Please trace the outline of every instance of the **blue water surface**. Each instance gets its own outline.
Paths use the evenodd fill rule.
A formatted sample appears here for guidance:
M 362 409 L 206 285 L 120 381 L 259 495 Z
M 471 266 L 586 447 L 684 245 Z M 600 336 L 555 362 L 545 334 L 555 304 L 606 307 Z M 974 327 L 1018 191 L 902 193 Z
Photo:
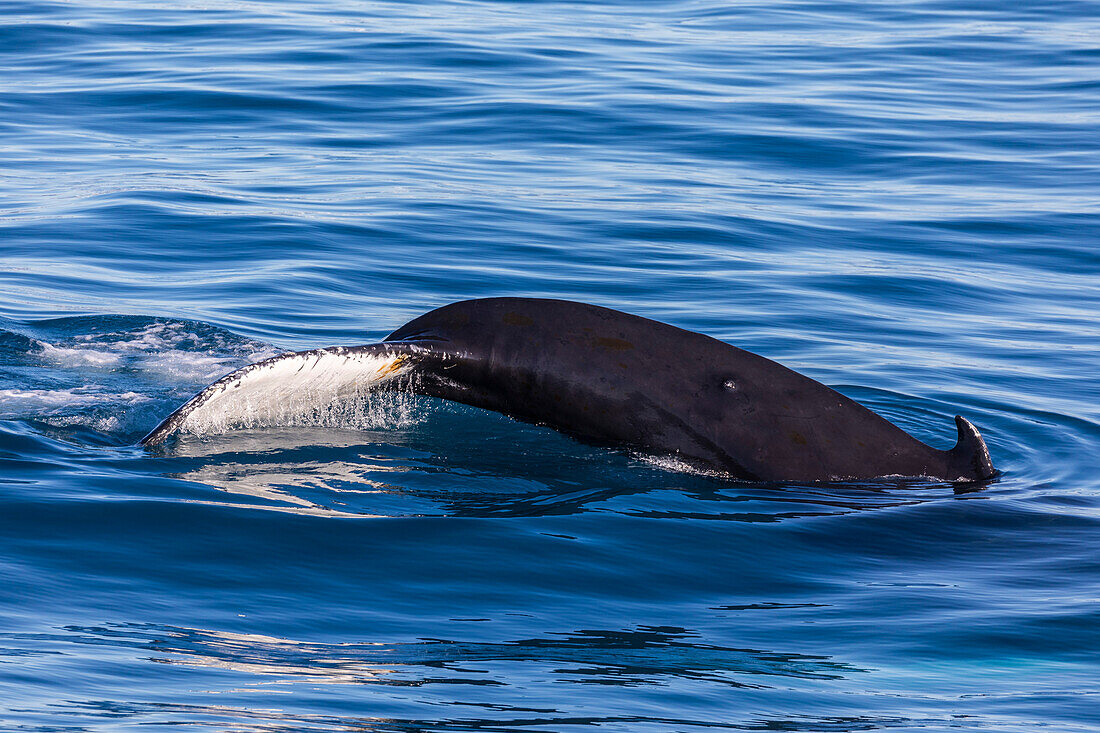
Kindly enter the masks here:
M 0 12 L 0 731 L 669 731 L 1096 731 L 1100 725 L 1100 8 L 1095 2 L 900 1 L 395 2 L 208 0 L 204 2 L 9 2 Z M 189 439 L 152 453 L 133 443 L 196 390 L 229 370 L 283 350 L 374 341 L 421 312 L 457 299 L 505 294 L 593 301 L 700 331 L 782 362 L 846 393 L 939 448 L 952 444 L 956 412 L 981 427 L 1001 477 L 970 489 L 922 480 L 854 484 L 753 484 L 685 472 L 653 458 L 580 444 L 545 428 L 426 398 L 392 398 L 346 420 Z

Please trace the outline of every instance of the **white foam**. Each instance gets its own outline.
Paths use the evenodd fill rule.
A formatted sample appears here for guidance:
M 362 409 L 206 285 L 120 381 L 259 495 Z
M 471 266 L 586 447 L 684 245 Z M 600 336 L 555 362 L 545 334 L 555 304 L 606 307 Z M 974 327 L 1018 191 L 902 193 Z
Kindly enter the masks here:
M 299 425 L 364 428 L 403 425 L 413 421 L 412 401 L 401 394 L 371 395 L 378 386 L 409 371 L 405 356 L 332 348 L 279 357 L 241 369 L 207 388 L 189 403 L 195 405 L 175 428 L 180 431 L 200 435 L 224 433 L 232 430 L 262 427 Z
M 188 328 L 188 324 L 181 322 L 155 322 L 133 331 L 120 331 L 101 333 L 86 334 L 75 337 L 76 340 L 119 352 L 156 352 L 175 347 L 186 341 L 198 341 L 199 337 Z
M 50 343 L 35 339 L 37 350 L 44 360 L 64 368 L 95 368 L 112 369 L 127 366 L 184 382 L 207 382 L 220 376 L 243 362 L 254 362 L 279 354 L 280 350 L 255 341 L 231 342 L 221 333 L 201 335 L 184 322 L 155 322 L 136 330 L 78 335 L 64 343 Z
M 41 341 L 36 341 L 41 348 L 41 353 L 44 358 L 60 366 L 71 367 L 91 366 L 96 367 L 112 367 L 118 365 L 123 359 L 122 354 L 87 348 L 60 347 Z
M 194 383 L 208 382 L 224 375 L 236 365 L 242 363 L 240 358 L 214 355 L 207 353 L 180 351 L 171 351 L 164 353 L 151 355 L 138 363 L 143 372 L 150 372 L 175 381 Z M 265 352 L 260 352 L 250 355 L 249 361 L 257 361 L 276 355 L 279 351 L 272 349 Z
M 120 350 L 135 351 L 157 351 L 175 346 L 190 336 L 183 323 L 176 322 L 172 323 L 155 322 L 131 334 L 126 334 L 132 338 L 113 342 L 112 346 Z M 109 335 L 122 335 L 117 333 Z
M 668 471 L 709 477 L 730 478 L 729 474 L 719 470 L 705 468 L 673 455 L 659 455 L 637 454 L 635 458 L 644 463 L 657 468 Z
M 150 400 L 148 396 L 133 392 L 117 393 L 97 392 L 93 388 L 83 387 L 81 388 L 54 390 L 30 389 L 26 390 L 18 389 L 0 390 L 0 418 L 18 418 L 33 414 L 57 414 L 71 408 L 99 404 L 135 403 Z
M 125 422 L 113 414 L 105 417 L 97 417 L 89 415 L 72 415 L 59 417 L 44 417 L 44 422 L 55 427 L 70 428 L 76 426 L 89 427 L 101 433 L 113 433 L 122 430 Z
M 152 323 L 135 332 L 115 332 L 99 334 L 84 334 L 74 337 L 69 343 L 57 344 L 36 340 L 40 353 L 46 360 L 63 367 L 95 367 L 108 368 L 120 365 L 126 357 L 144 353 L 154 353 L 173 347 L 191 336 L 181 323 Z

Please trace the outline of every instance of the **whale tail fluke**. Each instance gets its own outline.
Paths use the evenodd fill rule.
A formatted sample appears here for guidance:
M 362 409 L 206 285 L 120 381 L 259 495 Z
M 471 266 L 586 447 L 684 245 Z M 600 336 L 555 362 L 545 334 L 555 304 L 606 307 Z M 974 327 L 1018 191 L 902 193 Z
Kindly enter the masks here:
M 996 475 L 987 446 L 979 431 L 970 421 L 958 415 L 954 417 L 958 432 L 958 439 L 956 445 L 948 451 L 949 457 L 949 467 L 952 473 L 957 475 L 960 480 L 981 481 L 991 478 Z
M 166 418 L 138 443 L 145 446 L 156 446 L 175 433 L 183 431 L 199 434 L 216 434 L 249 427 L 289 425 L 318 418 L 343 401 L 358 401 L 368 392 L 386 388 L 398 377 L 411 375 L 422 354 L 416 342 L 370 344 L 352 347 L 334 347 L 284 353 L 241 368 L 221 378 L 197 394 Z

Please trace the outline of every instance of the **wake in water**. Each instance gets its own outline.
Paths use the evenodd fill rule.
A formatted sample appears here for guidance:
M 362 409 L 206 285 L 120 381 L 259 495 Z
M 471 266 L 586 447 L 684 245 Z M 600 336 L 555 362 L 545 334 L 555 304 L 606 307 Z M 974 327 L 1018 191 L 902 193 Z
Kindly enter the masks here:
M 406 395 L 370 395 L 364 379 L 376 365 L 369 359 L 339 358 L 334 351 L 320 351 L 308 369 L 277 358 L 282 350 L 205 323 L 134 316 L 103 315 L 54 319 L 27 324 L 8 321 L 0 325 L 0 419 L 28 421 L 63 435 L 88 430 L 97 441 L 131 442 L 145 432 L 156 419 L 210 382 L 248 363 L 271 363 L 271 371 L 256 370 L 233 390 L 232 401 L 221 395 L 195 412 L 180 431 L 201 435 L 237 428 L 305 425 L 330 427 L 369 428 L 407 425 L 414 420 L 414 408 Z

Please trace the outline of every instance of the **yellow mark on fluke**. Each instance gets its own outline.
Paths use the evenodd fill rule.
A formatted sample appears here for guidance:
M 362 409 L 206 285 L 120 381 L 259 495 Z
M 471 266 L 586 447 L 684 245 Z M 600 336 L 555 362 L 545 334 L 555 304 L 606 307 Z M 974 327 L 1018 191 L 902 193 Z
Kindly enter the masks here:
M 407 359 L 407 355 L 398 355 L 394 360 L 384 367 L 379 370 L 379 377 L 385 377 L 393 373 L 399 369 L 404 361 Z

